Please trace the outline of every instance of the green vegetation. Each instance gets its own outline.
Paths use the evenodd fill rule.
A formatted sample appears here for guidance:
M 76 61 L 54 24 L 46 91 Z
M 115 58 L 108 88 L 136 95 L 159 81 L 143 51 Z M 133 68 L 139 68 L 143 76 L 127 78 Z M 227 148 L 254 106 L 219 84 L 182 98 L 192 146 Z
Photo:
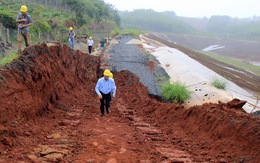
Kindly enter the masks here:
M 18 54 L 12 51 L 11 51 L 8 56 L 4 58 L 0 58 L 0 67 L 1 67 L 9 63 L 18 57 Z
M 237 61 L 227 57 L 213 53 L 211 53 L 202 51 L 200 52 L 210 57 L 227 64 L 234 66 L 238 68 L 243 69 L 247 71 L 249 71 L 258 75 L 260 75 L 260 66 L 258 66 L 251 64 L 247 62 Z
M 132 29 L 123 29 L 115 28 L 115 29 L 111 31 L 111 36 L 122 35 L 130 35 L 135 37 L 141 35 L 139 34 L 144 34 L 145 32 L 140 30 Z
M 246 39 L 255 40 L 259 40 L 260 36 L 260 22 L 259 20 L 245 19 L 232 18 L 228 16 L 213 16 L 208 20 L 207 27 L 207 32 L 209 32 L 213 34 L 216 34 L 220 36 L 224 36 L 230 38 Z
M 21 5 L 26 5 L 28 8 L 28 14 L 33 18 L 33 24 L 30 28 L 31 41 L 33 45 L 34 44 L 39 42 L 54 41 L 67 42 L 67 35 L 68 29 L 71 25 L 76 32 L 76 36 L 81 37 L 88 35 L 97 36 L 93 38 L 97 41 L 101 40 L 103 36 L 99 33 L 105 32 L 110 34 L 111 30 L 120 26 L 120 18 L 118 12 L 111 4 L 107 4 L 102 0 L 34 0 L 27 1 L 13 0 L 2 0 L 0 3 L 0 22 L 3 23 L 4 27 L 8 28 L 17 29 L 17 23 L 15 21 L 16 17 L 20 10 Z M 10 30 L 10 37 L 12 38 L 16 35 L 15 30 Z M 16 42 L 16 39 L 13 39 L 12 42 Z
M 216 87 L 217 88 L 222 89 L 226 90 L 225 89 L 227 85 L 227 83 L 226 82 L 215 77 L 214 77 L 212 81 L 212 85 Z
M 13 14 L 8 11 L 4 10 L 5 9 L 0 9 L 0 23 L 1 21 L 3 25 L 8 28 L 16 28 L 15 17 L 14 19 Z
M 179 82 L 177 82 L 171 83 L 167 81 L 162 84 L 161 85 L 161 92 L 163 97 L 167 100 L 169 100 L 175 103 L 182 103 L 190 97 L 191 93 L 192 92 L 188 90 L 186 86 Z
M 126 11 L 122 12 L 119 12 L 121 18 L 121 22 L 122 28 L 127 29 L 138 29 L 146 31 L 164 32 L 181 33 L 192 33 L 196 32 L 196 30 L 179 19 L 174 12 L 156 12 L 150 9 L 139 9 L 131 12 Z
M 133 36 L 139 36 L 140 34 L 144 34 L 145 32 L 141 30 L 131 29 L 126 29 L 128 30 L 125 29 L 124 31 L 123 29 L 121 34 L 127 34 Z

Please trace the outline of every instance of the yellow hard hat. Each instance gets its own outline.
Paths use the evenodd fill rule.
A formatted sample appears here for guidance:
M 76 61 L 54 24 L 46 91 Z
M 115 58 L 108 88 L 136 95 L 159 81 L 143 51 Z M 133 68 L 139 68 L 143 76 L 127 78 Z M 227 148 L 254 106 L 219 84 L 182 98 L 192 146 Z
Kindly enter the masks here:
M 70 26 L 69 30 L 73 30 L 72 26 L 71 28 Z
M 27 12 L 28 9 L 27 8 L 25 5 L 22 5 L 20 9 L 21 12 Z
M 109 77 L 113 79 L 113 73 L 111 71 Z
M 92 36 L 88 37 L 91 39 L 92 39 Z
M 110 76 L 110 72 L 111 74 L 110 70 L 106 69 L 103 74 L 105 76 Z

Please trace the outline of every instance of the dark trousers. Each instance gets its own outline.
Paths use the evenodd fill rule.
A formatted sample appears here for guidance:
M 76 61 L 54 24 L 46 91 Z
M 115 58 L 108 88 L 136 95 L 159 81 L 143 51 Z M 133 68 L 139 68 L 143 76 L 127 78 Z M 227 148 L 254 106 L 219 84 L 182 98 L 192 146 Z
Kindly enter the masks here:
M 88 46 L 89 54 L 91 54 L 92 48 L 92 46 Z
M 104 115 L 104 106 L 106 106 L 106 111 L 109 115 L 109 110 L 111 98 L 111 93 L 105 94 L 104 95 L 101 91 L 102 97 L 102 99 L 100 101 L 100 110 L 102 115 Z

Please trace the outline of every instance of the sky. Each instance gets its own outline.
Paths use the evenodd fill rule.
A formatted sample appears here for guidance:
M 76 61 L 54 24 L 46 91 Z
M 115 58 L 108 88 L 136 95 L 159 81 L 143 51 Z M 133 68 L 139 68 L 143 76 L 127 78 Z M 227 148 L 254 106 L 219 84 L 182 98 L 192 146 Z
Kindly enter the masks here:
M 246 18 L 256 16 L 260 16 L 260 0 L 104 0 L 104 2 L 112 4 L 117 10 L 124 11 L 131 11 L 137 9 L 152 9 L 157 12 L 168 11 L 174 11 L 178 16 L 193 17 L 201 18 L 205 16 L 208 18 L 213 15 L 227 15 L 233 17 L 242 18 Z

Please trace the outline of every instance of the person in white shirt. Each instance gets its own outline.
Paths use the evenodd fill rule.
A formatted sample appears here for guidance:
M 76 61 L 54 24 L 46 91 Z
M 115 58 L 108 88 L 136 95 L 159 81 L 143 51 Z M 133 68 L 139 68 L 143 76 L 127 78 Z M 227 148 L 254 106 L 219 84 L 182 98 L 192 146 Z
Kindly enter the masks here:
M 91 35 L 87 41 L 88 46 L 89 54 L 91 54 L 93 45 L 94 45 L 94 40 L 93 42 Z
M 97 93 L 100 100 L 100 106 L 101 116 L 104 116 L 104 106 L 106 106 L 106 111 L 108 115 L 110 112 L 110 108 L 109 110 L 111 99 L 111 94 L 113 97 L 114 98 L 116 94 L 116 86 L 114 80 L 109 77 L 111 74 L 110 70 L 106 69 L 103 74 L 105 76 L 101 78 L 100 78 L 97 83 L 95 89 L 96 93 Z

